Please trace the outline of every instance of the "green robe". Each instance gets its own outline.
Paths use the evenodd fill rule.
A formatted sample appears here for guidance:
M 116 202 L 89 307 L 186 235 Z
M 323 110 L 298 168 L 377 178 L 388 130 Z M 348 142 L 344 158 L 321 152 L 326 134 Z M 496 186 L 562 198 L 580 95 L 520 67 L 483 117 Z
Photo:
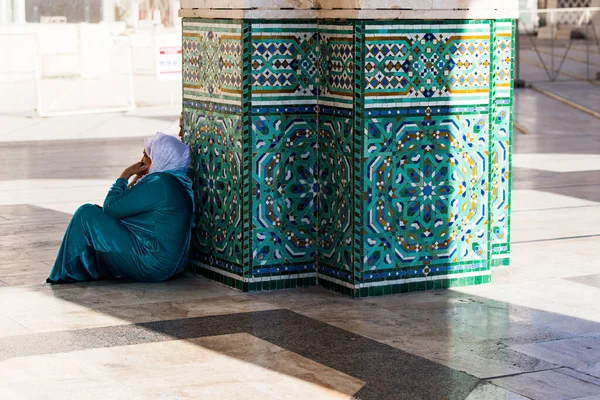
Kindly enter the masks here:
M 129 190 L 126 179 L 118 179 L 109 191 L 102 208 L 89 204 L 80 207 L 74 215 L 68 227 L 53 268 L 47 281 L 51 283 L 61 283 L 94 280 L 119 277 L 144 282 L 154 282 L 163 281 L 183 271 L 188 261 L 193 214 L 193 194 L 191 180 L 182 172 L 168 171 L 148 175 Z

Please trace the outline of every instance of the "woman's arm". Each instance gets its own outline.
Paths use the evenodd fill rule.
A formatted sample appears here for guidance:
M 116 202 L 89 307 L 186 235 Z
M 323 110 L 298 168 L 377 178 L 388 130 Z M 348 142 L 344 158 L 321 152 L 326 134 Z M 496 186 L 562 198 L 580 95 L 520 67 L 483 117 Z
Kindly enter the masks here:
M 105 213 L 115 218 L 120 219 L 127 218 L 145 212 L 150 211 L 160 205 L 164 200 L 166 196 L 165 188 L 163 183 L 158 176 L 149 176 L 147 182 L 142 182 L 130 189 L 127 188 L 127 180 L 123 178 L 119 178 L 113 185 L 108 193 L 104 202 L 103 209 Z
M 160 204 L 164 199 L 166 194 L 164 186 L 158 176 L 148 176 L 146 181 L 128 190 L 128 179 L 132 176 L 143 172 L 147 168 L 139 162 L 124 170 L 120 177 L 112 186 L 105 199 L 103 209 L 105 213 L 117 219 L 121 219 L 142 213 L 151 210 Z

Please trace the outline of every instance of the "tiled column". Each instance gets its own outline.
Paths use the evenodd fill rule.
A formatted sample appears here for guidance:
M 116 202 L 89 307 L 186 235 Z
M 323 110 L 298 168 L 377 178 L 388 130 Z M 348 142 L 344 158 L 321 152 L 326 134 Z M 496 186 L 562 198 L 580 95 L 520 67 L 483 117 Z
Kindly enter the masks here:
M 415 10 L 402 10 L 391 1 L 356 1 L 350 9 L 335 9 L 340 1 L 229 1 L 231 10 L 204 0 L 183 0 L 184 114 L 185 139 L 195 152 L 192 168 L 197 205 L 192 258 L 193 270 L 237 288 L 251 291 L 321 284 L 357 297 L 489 282 L 491 266 L 508 264 L 509 248 L 512 76 L 514 9 L 496 10 L 490 0 L 476 2 L 476 7 L 460 9 L 462 1 L 414 2 Z M 279 9 L 294 2 L 296 9 Z

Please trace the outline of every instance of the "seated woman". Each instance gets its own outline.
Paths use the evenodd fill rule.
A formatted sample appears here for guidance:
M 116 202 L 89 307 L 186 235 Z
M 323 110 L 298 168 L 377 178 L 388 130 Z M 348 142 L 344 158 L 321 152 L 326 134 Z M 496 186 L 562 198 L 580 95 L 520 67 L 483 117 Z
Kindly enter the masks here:
M 67 283 L 112 278 L 123 278 L 146 282 L 163 281 L 183 271 L 188 259 L 194 206 L 192 183 L 186 174 L 191 160 L 189 147 L 174 137 L 158 133 L 156 137 L 146 140 L 143 161 L 126 168 L 114 184 L 105 199 L 103 208 L 89 204 L 80 207 L 74 215 L 68 227 L 56 260 L 47 283 Z M 128 182 L 132 175 L 136 177 L 128 188 Z

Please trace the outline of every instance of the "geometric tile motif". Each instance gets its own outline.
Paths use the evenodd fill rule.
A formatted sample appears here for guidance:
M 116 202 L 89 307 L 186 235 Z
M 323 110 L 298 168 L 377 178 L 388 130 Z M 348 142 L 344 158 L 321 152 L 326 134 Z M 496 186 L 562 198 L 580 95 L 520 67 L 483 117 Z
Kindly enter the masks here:
M 252 24 L 252 43 L 251 47 L 252 55 L 251 67 L 252 85 L 252 102 L 256 105 L 283 104 L 316 104 L 319 83 L 318 62 L 318 36 L 316 23 L 304 24 Z
M 316 121 L 315 115 L 297 114 L 288 115 L 280 114 L 252 117 L 252 140 L 253 146 L 252 163 L 253 255 L 255 267 L 280 264 L 314 263 L 317 249 L 317 195 L 318 191 L 317 174 L 317 144 Z
M 319 184 L 318 205 L 319 241 L 319 264 L 332 268 L 350 271 L 353 267 L 353 215 L 354 207 L 353 184 L 354 179 L 352 142 L 353 136 L 353 118 L 319 114 Z
M 183 74 L 184 100 L 197 100 L 228 104 L 241 105 L 242 79 L 242 57 L 241 24 L 225 21 L 210 23 L 185 19 L 183 25 L 183 38 L 182 42 L 183 62 Z
M 392 25 L 369 24 L 366 28 L 365 63 L 364 67 L 366 108 L 400 106 L 423 105 L 434 100 L 446 103 L 451 101 L 471 104 L 487 102 L 489 90 L 490 68 L 490 23 L 454 25 L 440 23 L 423 26 L 399 23 Z
M 508 97 L 511 95 L 512 81 L 512 69 L 514 45 L 513 34 L 514 25 L 512 20 L 500 20 L 495 23 L 494 64 L 494 85 L 496 97 Z
M 491 237 L 494 255 L 507 254 L 509 253 L 510 240 L 509 236 L 510 222 L 510 183 L 511 167 L 510 163 L 511 143 L 511 106 L 498 106 L 494 108 L 493 123 L 494 131 L 492 159 L 491 180 L 492 185 L 490 210 L 491 216 Z
M 210 112 L 185 107 L 184 112 L 184 135 L 193 155 L 190 173 L 194 186 L 196 208 L 195 217 L 195 226 L 193 234 L 193 246 L 216 260 L 222 260 L 239 265 L 243 264 L 243 232 L 242 165 L 243 154 L 241 132 L 241 115 Z
M 363 267 L 365 271 L 384 269 L 415 267 L 426 268 L 434 265 L 472 261 L 485 261 L 487 256 L 487 240 L 488 218 L 487 205 L 489 128 L 487 113 L 461 114 L 456 113 L 432 115 L 423 111 L 424 116 L 399 118 L 380 118 L 368 120 L 365 129 L 366 174 L 363 186 L 365 202 L 365 250 Z
M 494 63 L 494 85 L 492 119 L 492 158 L 491 181 L 492 185 L 490 210 L 491 216 L 492 259 L 504 259 L 503 265 L 507 264 L 510 251 L 510 226 L 511 180 L 512 126 L 513 69 L 514 59 L 514 33 L 515 25 L 513 20 L 498 20 L 495 24 Z
M 321 88 L 319 94 L 319 104 L 322 105 L 353 109 L 354 95 L 354 29 L 353 24 L 333 24 L 329 25 L 319 25 L 319 39 L 321 74 Z

